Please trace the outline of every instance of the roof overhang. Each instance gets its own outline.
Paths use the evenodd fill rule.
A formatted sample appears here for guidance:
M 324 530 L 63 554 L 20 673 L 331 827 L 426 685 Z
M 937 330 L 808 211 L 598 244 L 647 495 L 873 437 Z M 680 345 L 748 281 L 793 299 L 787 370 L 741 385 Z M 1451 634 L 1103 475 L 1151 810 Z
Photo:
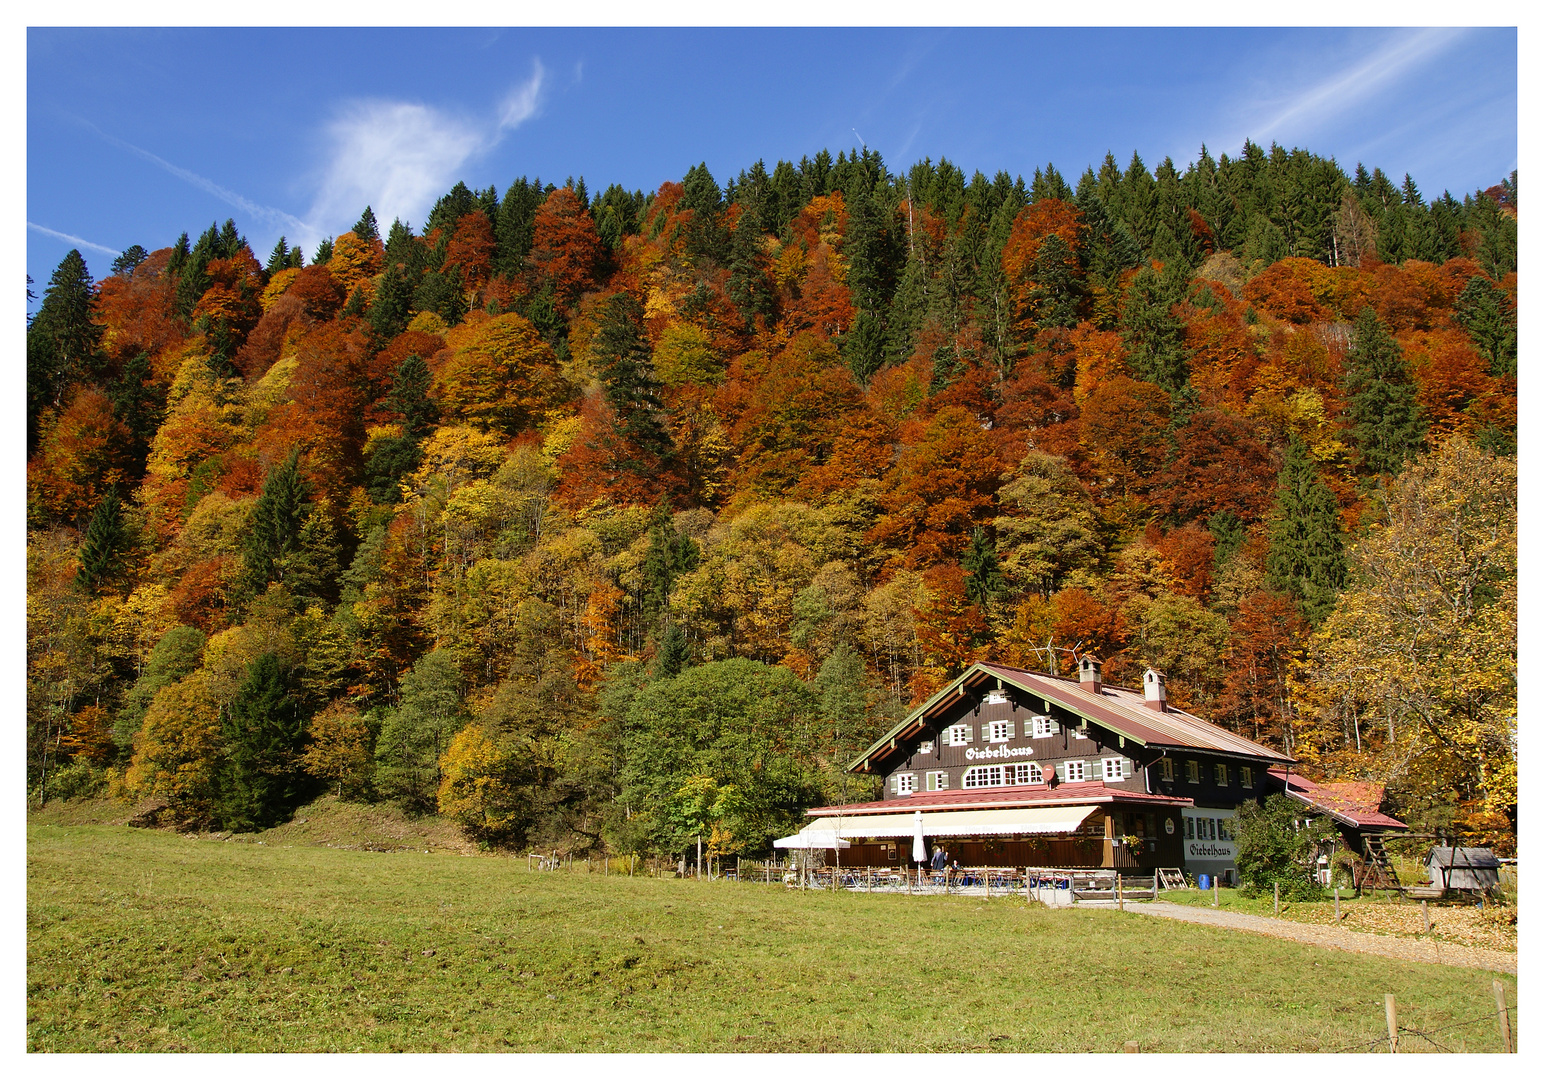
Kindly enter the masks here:
M 1025 835 L 1053 835 L 1074 833 L 1096 808 L 1092 805 L 921 812 L 923 835 L 938 837 Z M 774 841 L 776 847 L 834 847 L 836 842 L 860 838 L 914 838 L 918 811 L 817 818 L 795 835 Z

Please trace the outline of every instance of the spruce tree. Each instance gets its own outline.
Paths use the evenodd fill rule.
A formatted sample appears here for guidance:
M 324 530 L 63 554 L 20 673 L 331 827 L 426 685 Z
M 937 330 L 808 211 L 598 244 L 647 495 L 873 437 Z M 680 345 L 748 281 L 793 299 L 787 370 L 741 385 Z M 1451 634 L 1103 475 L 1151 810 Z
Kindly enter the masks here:
M 1353 347 L 1347 355 L 1342 387 L 1346 398 L 1345 416 L 1351 428 L 1352 440 L 1361 453 L 1363 466 L 1372 473 L 1394 475 L 1423 447 L 1426 425 L 1399 347 L 1370 305 L 1363 308 L 1355 323 Z
M 379 239 L 378 223 L 371 207 L 367 205 L 360 218 L 350 230 L 361 240 L 367 242 Z
M 979 606 L 985 607 L 1005 586 L 995 546 L 982 528 L 978 527 L 973 532 L 969 546 L 963 556 L 961 566 L 965 573 L 965 589 L 967 597 Z
M 679 624 L 673 622 L 666 631 L 657 650 L 651 674 L 656 679 L 664 679 L 675 678 L 689 663 L 690 656 L 689 645 L 686 636 Z
M 269 651 L 252 662 L 246 678 L 224 716 L 222 730 L 225 752 L 215 777 L 214 813 L 219 826 L 236 832 L 266 828 L 280 820 L 298 803 L 305 782 L 299 766 L 299 753 L 304 730 L 302 713 L 292 691 L 290 675 L 276 654 Z
M 770 260 L 761 245 L 762 235 L 756 225 L 754 215 L 747 213 L 742 215 L 733 233 L 730 250 L 728 294 L 749 330 L 754 329 L 755 315 L 770 320 L 774 312 L 773 292 L 768 274 Z
M 35 442 L 37 420 L 43 409 L 60 405 L 68 388 L 97 371 L 104 328 L 92 321 L 94 282 L 79 251 L 72 248 L 54 271 L 41 304 L 27 329 L 27 369 L 29 453 Z
M 148 257 L 148 253 L 140 244 L 134 244 L 120 253 L 111 266 L 112 274 L 122 276 L 131 276 L 134 272 Z
M 1125 341 L 1130 354 L 1129 363 L 1141 378 L 1175 394 L 1188 384 L 1188 356 L 1184 344 L 1185 322 L 1173 313 L 1173 306 L 1185 298 L 1187 287 L 1186 272 L 1178 265 L 1168 265 L 1158 274 L 1150 265 L 1141 269 L 1132 281 L 1125 298 L 1121 320 Z
M 271 252 L 264 269 L 271 276 L 289 267 L 290 252 L 286 237 L 281 235 Z
M 1516 376 L 1517 372 L 1517 311 L 1505 293 L 1482 276 L 1476 275 L 1470 278 L 1455 304 L 1455 315 L 1474 343 L 1476 348 L 1489 362 L 1490 373 L 1496 377 Z
M 1269 527 L 1269 545 L 1266 562 L 1267 579 L 1271 588 L 1294 597 L 1305 619 L 1316 626 L 1333 608 L 1340 590 L 1345 586 L 1346 565 L 1338 504 L 1328 485 L 1323 481 L 1304 443 L 1295 434 L 1290 439 L 1278 481 L 1276 501 Z
M 76 588 L 89 593 L 111 576 L 125 541 L 125 534 L 121 516 L 121 503 L 118 490 L 114 485 L 100 500 L 88 524 L 79 555 L 80 564 L 75 581 Z
M 605 399 L 616 414 L 620 432 L 636 446 L 660 458 L 667 456 L 672 448 L 670 436 L 660 419 L 659 384 L 653 379 L 651 350 L 643 331 L 641 307 L 632 295 L 624 291 L 609 298 L 602 309 L 599 327 L 592 345 L 592 352 L 596 359 Z M 658 463 L 634 461 L 638 469 L 654 469 Z
M 243 550 L 248 591 L 253 595 L 259 594 L 270 581 L 283 581 L 290 561 L 300 547 L 300 536 L 307 517 L 305 486 L 298 469 L 298 451 L 292 450 L 287 459 L 271 471 L 265 481 L 262 492 L 254 507 Z

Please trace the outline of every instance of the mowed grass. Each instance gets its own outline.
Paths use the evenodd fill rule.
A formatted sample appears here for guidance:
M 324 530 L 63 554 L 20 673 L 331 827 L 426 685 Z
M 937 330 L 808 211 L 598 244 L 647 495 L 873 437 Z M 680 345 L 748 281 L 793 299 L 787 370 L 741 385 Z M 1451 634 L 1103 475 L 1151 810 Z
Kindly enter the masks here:
M 28 831 L 28 1048 L 34 1051 L 1116 1051 L 1133 1039 L 1146 1051 L 1318 1051 L 1366 1045 L 1384 1034 L 1383 994 L 1397 994 L 1402 1023 L 1427 1030 L 1489 1016 L 1446 1033 L 1450 1049 L 1499 1050 L 1489 972 L 1406 963 L 1105 910 L 1046 910 L 1017 900 L 803 893 L 765 886 L 527 871 L 524 860 L 233 844 L 114 826 L 31 825 Z

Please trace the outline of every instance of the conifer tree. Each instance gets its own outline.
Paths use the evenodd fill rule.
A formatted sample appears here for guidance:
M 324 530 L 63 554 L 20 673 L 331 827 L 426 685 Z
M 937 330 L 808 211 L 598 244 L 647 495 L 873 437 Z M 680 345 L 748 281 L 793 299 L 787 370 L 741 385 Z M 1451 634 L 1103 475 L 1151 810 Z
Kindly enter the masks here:
M 1338 507 L 1334 494 L 1320 476 L 1305 444 L 1295 434 L 1290 439 L 1278 482 L 1276 503 L 1270 522 L 1266 572 L 1271 588 L 1294 597 L 1305 619 L 1317 626 L 1334 607 L 1339 591 L 1345 586 L 1346 564 Z
M 94 282 L 79 251 L 72 248 L 54 271 L 41 304 L 27 329 L 27 371 L 29 452 L 35 444 L 37 418 L 45 408 L 59 406 L 68 387 L 96 371 L 104 328 L 92 321 Z
M 111 575 L 116 565 L 118 555 L 124 546 L 125 536 L 121 515 L 121 502 L 117 486 L 109 489 L 97 505 L 86 530 L 79 556 L 80 566 L 75 580 L 76 588 L 89 593 Z
M 224 716 L 222 727 L 225 754 L 215 777 L 214 813 L 219 826 L 239 832 L 267 827 L 282 819 L 298 802 L 305 780 L 298 764 L 303 731 L 303 717 L 291 689 L 289 676 L 276 653 L 268 652 L 253 661 L 246 678 Z
M 361 240 L 367 242 L 379 239 L 378 223 L 371 207 L 367 205 L 360 218 L 354 225 L 351 231 Z
M 762 236 L 756 224 L 756 215 L 747 212 L 741 216 L 732 236 L 730 252 L 728 295 L 749 328 L 753 328 L 755 315 L 770 320 L 774 311 L 772 288 L 768 278 L 769 260 L 761 245 Z
M 266 272 L 271 276 L 288 267 L 290 258 L 290 250 L 285 236 L 281 235 L 271 252 L 265 267 Z
M 301 532 L 306 520 L 306 489 L 298 469 L 298 451 L 292 450 L 287 459 L 269 473 L 254 508 L 243 551 L 248 589 L 253 595 L 259 594 L 270 581 L 283 581 L 290 559 L 299 549 Z
M 968 598 L 983 608 L 1005 587 L 995 546 L 982 528 L 978 527 L 973 532 L 969 546 L 962 557 L 961 566 L 965 573 L 965 591 Z
M 1422 446 L 1427 428 L 1399 347 L 1370 305 L 1363 308 L 1355 323 L 1353 347 L 1347 355 L 1343 386 L 1352 440 L 1361 452 L 1363 466 L 1372 473 L 1395 475 Z
M 674 678 L 689 664 L 689 644 L 685 634 L 678 622 L 672 622 L 660 642 L 651 673 L 655 679 L 665 679 Z
M 111 271 L 114 275 L 129 276 L 148 258 L 148 253 L 142 245 L 134 244 L 120 253 L 111 265 Z
M 660 457 L 666 456 L 671 450 L 670 436 L 660 419 L 659 384 L 653 379 L 651 351 L 642 326 L 642 308 L 631 294 L 624 291 L 608 299 L 601 313 L 600 323 L 592 348 L 602 382 L 605 399 L 617 415 L 620 431 L 636 446 Z M 654 468 L 649 462 L 637 462 L 639 468 Z
M 1124 300 L 1121 320 L 1132 368 L 1144 380 L 1155 384 L 1175 394 L 1188 384 L 1188 359 L 1184 343 L 1185 323 L 1173 311 L 1173 307 L 1184 298 L 1187 289 L 1186 272 L 1180 265 L 1172 264 L 1164 267 L 1162 273 L 1155 272 L 1151 266 L 1144 267 L 1133 279 Z
M 1517 312 L 1505 293 L 1484 277 L 1477 275 L 1470 278 L 1455 304 L 1455 313 L 1459 322 L 1468 333 L 1476 348 L 1489 361 L 1490 373 L 1497 377 L 1515 376 L 1517 372 Z

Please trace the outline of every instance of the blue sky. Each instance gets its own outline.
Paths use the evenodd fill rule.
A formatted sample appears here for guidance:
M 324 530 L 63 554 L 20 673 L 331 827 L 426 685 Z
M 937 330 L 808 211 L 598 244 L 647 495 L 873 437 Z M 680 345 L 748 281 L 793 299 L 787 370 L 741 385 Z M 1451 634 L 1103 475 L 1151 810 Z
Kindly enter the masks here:
M 583 175 L 593 193 L 612 182 L 649 192 L 703 160 L 721 183 L 750 164 L 869 144 L 897 171 L 924 157 L 947 157 L 965 170 L 1025 175 L 1051 160 L 1071 180 L 1111 150 L 1123 167 L 1136 149 L 1151 168 L 1169 154 L 1182 169 L 1200 149 L 1236 154 L 1246 137 L 1334 156 L 1349 172 L 1359 160 L 1414 179 L 1427 197 L 1490 186 L 1518 166 L 1518 42 L 1516 29 L 714 29 L 33 29 L 27 30 L 27 268 L 38 294 L 69 247 L 79 247 L 97 278 L 105 275 L 115 252 L 136 242 L 152 250 L 232 216 L 262 260 L 281 233 L 307 246 L 349 227 L 368 202 L 385 224 L 397 215 L 419 226 L 433 201 L 458 180 L 503 189 L 520 174 L 552 181 Z

